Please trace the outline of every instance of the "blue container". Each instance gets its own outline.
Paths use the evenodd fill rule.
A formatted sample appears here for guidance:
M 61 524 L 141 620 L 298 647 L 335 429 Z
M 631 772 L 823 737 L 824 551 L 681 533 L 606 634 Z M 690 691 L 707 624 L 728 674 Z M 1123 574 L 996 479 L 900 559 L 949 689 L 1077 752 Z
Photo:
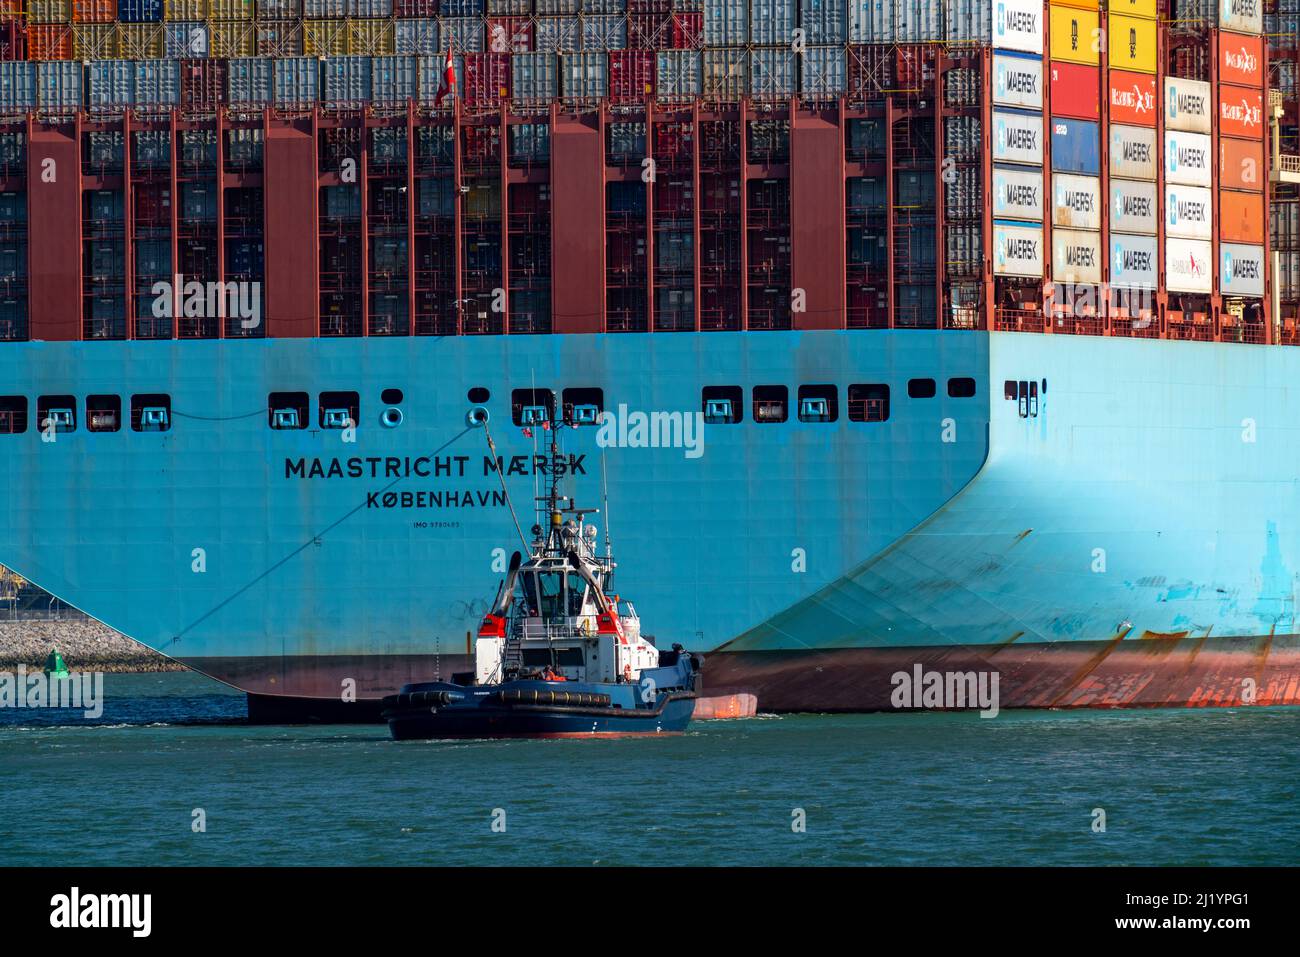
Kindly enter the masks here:
M 0 108 L 26 111 L 35 108 L 37 99 L 36 90 L 36 69 L 34 61 L 7 61 L 0 63 Z
M 164 0 L 118 0 L 118 21 L 125 23 L 147 23 L 160 22 L 164 20 Z
M 286 61 L 273 61 L 269 58 L 238 58 L 230 61 L 228 68 L 227 85 L 227 102 L 232 104 L 251 105 L 264 105 L 272 101 L 272 62 L 278 63 Z
M 1098 122 L 1052 116 L 1050 120 L 1051 136 L 1051 164 L 1053 171 L 1100 176 L 1100 143 Z

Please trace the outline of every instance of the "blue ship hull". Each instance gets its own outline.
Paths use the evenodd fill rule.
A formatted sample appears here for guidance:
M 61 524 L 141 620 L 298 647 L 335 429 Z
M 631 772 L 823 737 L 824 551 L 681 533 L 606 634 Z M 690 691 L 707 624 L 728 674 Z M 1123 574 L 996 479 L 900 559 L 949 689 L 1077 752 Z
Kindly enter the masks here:
M 698 412 L 704 385 L 789 386 L 790 421 L 706 425 L 701 456 L 680 448 L 600 448 L 596 429 L 578 430 L 564 450 L 578 458 L 570 492 L 596 502 L 607 476 L 611 531 L 624 556 L 617 589 L 631 596 L 660 641 L 706 652 L 705 691 L 755 691 L 764 710 L 858 710 L 891 707 L 892 677 L 914 666 L 999 672 L 1003 707 L 1300 703 L 1300 650 L 1294 620 L 1300 510 L 1300 352 L 1283 348 L 1066 336 L 904 331 L 252 341 L 12 344 L 0 352 L 0 396 L 65 395 L 121 394 L 169 393 L 174 415 L 170 432 L 63 433 L 44 443 L 36 430 L 0 437 L 0 465 L 8 491 L 0 518 L 0 563 L 144 644 L 255 695 L 374 700 L 405 685 L 468 670 L 471 637 L 517 538 L 483 435 L 464 424 L 470 388 L 487 388 L 497 454 L 518 465 L 505 479 L 526 528 L 535 491 L 534 442 L 509 422 L 511 389 L 603 388 L 606 409 Z M 355 443 L 336 431 L 268 429 L 267 394 L 351 390 L 361 394 Z M 889 421 L 849 422 L 843 405 L 849 384 L 889 384 Z M 799 384 L 836 384 L 841 405 L 837 422 L 797 421 Z M 403 389 L 401 426 L 381 426 L 381 391 Z M 1034 408 L 1004 397 L 1006 382 L 1037 382 Z M 976 380 L 975 397 L 950 397 L 945 383 L 961 376 Z M 934 398 L 909 398 L 912 378 L 936 379 Z

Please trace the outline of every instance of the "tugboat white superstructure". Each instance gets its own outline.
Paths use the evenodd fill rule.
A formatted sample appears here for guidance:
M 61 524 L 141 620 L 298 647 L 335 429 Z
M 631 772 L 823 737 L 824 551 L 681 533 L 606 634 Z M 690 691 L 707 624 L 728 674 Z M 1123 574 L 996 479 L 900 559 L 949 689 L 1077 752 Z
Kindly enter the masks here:
M 551 430 L 548 495 L 538 499 L 539 513 L 526 561 L 516 551 L 495 600 L 478 629 L 473 675 L 457 675 L 453 681 L 410 684 L 384 700 L 384 715 L 395 739 L 457 737 L 578 736 L 681 732 L 687 726 L 694 711 L 701 659 L 676 644 L 663 652 L 642 632 L 640 620 L 632 604 L 611 593 L 615 564 L 607 536 L 603 555 L 598 550 L 598 529 L 585 521 L 599 510 L 580 507 L 559 492 L 559 429 L 572 422 L 559 422 Z

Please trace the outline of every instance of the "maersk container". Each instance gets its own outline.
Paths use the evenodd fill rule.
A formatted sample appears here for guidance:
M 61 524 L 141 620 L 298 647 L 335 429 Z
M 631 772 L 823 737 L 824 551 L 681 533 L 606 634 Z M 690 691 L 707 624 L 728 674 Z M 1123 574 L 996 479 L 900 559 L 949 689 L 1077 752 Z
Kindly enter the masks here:
M 434 55 L 440 50 L 439 37 L 439 20 L 432 18 L 426 19 L 400 19 L 395 22 L 395 52 L 399 55 Z
M 1158 280 L 1158 240 L 1153 236 L 1126 235 L 1113 233 L 1109 237 L 1110 258 L 1109 263 L 1110 285 L 1115 288 L 1156 290 Z
M 1212 157 L 1211 136 L 1204 134 L 1166 131 L 1165 138 L 1164 178 L 1166 183 L 1207 187 L 1212 185 Z
M 704 40 L 706 47 L 745 46 L 749 41 L 749 11 L 748 0 L 704 0 Z
M 1165 273 L 1167 290 L 1173 292 L 1200 293 L 1209 294 L 1212 289 L 1212 251 L 1210 241 L 1192 240 L 1171 237 L 1165 240 Z
M 992 198 L 993 216 L 998 219 L 1012 219 L 1041 223 L 1044 215 L 1043 188 L 1043 174 L 1041 169 L 1000 165 L 993 168 L 992 175 Z
M 0 62 L 0 109 L 25 111 L 36 108 L 37 103 L 37 85 L 35 64 L 27 61 Z
M 1174 77 L 1166 77 L 1164 81 L 1165 126 L 1166 130 L 1174 130 L 1199 133 L 1211 133 L 1212 99 L 1210 83 Z
M 1041 111 L 1043 104 L 1043 60 L 1037 57 L 1007 53 L 1001 53 L 993 55 L 993 104 Z
M 1052 215 L 1053 226 L 1082 230 L 1099 230 L 1101 225 L 1101 183 L 1099 177 L 1056 173 L 1052 177 L 1053 192 Z
M 1152 127 L 1113 125 L 1109 126 L 1110 133 L 1109 156 L 1110 176 L 1155 181 L 1158 173 L 1158 166 L 1156 130 Z
M 1095 285 L 1101 283 L 1101 238 L 1099 232 L 1059 228 L 1054 228 L 1052 232 L 1052 278 L 1054 282 Z
M 701 52 L 703 95 L 711 99 L 738 100 L 748 94 L 749 86 L 747 72 L 747 52 L 742 49 L 706 49 Z
M 135 103 L 135 70 L 131 60 L 101 60 L 91 62 L 86 69 L 86 92 L 85 101 L 87 106 L 103 108 L 128 105 Z
M 82 63 L 78 61 L 50 61 L 37 63 L 37 105 L 44 110 L 74 110 L 80 107 L 83 101 L 82 94 Z
M 164 56 L 172 58 L 197 58 L 209 56 L 209 36 L 207 26 L 201 22 L 171 22 L 164 24 Z
M 371 93 L 374 102 L 387 104 L 402 103 L 417 96 L 418 80 L 415 58 L 403 56 L 381 56 L 372 58 Z
M 448 45 L 459 53 L 470 52 L 481 52 L 485 50 L 485 23 L 484 19 L 444 17 L 440 22 L 440 49 L 445 51 Z
M 1167 185 L 1165 191 L 1165 235 L 1189 239 L 1209 240 L 1213 237 L 1212 222 L 1212 194 L 1208 188 L 1179 185 Z
M 323 65 L 323 101 L 330 103 L 364 103 L 370 99 L 372 78 L 371 58 L 363 56 L 345 56 L 327 59 Z
M 660 100 L 675 100 L 688 99 L 702 95 L 702 75 L 701 52 L 694 50 L 660 50 L 657 54 L 656 72 L 657 94 Z
M 135 62 L 134 80 L 135 86 L 135 103 L 144 106 L 175 106 L 180 104 L 180 78 L 179 61 L 172 59 L 149 59 Z
M 1263 4 L 1258 0 L 1218 0 L 1217 20 L 1219 29 L 1259 35 L 1263 29 Z
M 1264 293 L 1264 247 L 1259 245 L 1234 243 L 1222 243 L 1220 247 L 1220 292 L 1225 294 L 1254 297 L 1262 297 Z
M 118 21 L 125 23 L 153 23 L 162 21 L 164 17 L 164 5 L 163 0 L 118 0 Z
M 1078 173 L 1095 176 L 1100 176 L 1099 123 L 1090 121 L 1052 116 L 1049 121 L 1051 130 L 1051 162 L 1053 171 Z
M 847 81 L 847 70 L 845 52 L 843 46 L 808 46 L 800 59 L 800 91 L 803 98 L 837 97 L 845 93 Z
M 539 17 L 534 20 L 535 46 L 537 51 L 552 53 L 576 53 L 583 48 L 583 32 L 581 22 L 578 17 Z
M 758 97 L 789 97 L 795 94 L 796 75 L 795 64 L 796 55 L 788 46 L 775 48 L 754 48 L 750 51 L 749 74 L 751 95 Z
M 1044 274 L 1043 243 L 1043 227 L 1009 222 L 995 222 L 993 228 L 994 275 L 1036 278 L 1042 278 Z
M 535 0 L 535 7 L 534 11 L 537 16 L 577 16 L 581 9 L 581 0 Z
M 1155 181 L 1129 180 L 1111 177 L 1110 182 L 1110 200 L 1109 221 L 1110 229 L 1115 232 L 1155 236 L 1158 232 L 1158 211 L 1157 188 Z
M 843 44 L 847 37 L 847 11 L 846 0 L 799 0 L 799 25 L 805 32 L 806 41 L 810 44 Z
M 258 57 L 230 60 L 227 78 L 227 101 L 232 104 L 263 105 L 272 103 L 272 62 L 278 68 L 280 63 L 295 63 L 296 59 L 276 60 Z M 318 62 L 313 58 L 309 61 L 314 65 Z
M 552 53 L 519 53 L 512 56 L 512 91 L 514 99 L 520 101 L 548 101 L 558 97 L 557 63 L 556 55 Z
M 750 22 L 749 43 L 757 45 L 782 45 L 789 51 L 796 18 L 795 9 L 797 0 L 750 0 L 749 15 Z
M 995 162 L 1011 162 L 1042 166 L 1044 157 L 1043 142 L 1043 118 L 1041 114 L 996 109 L 993 113 L 993 158 Z
M 589 51 L 604 50 L 619 50 L 627 48 L 628 43 L 627 22 L 625 17 L 603 15 L 601 16 L 583 16 L 582 21 L 582 49 Z
M 594 99 L 604 97 L 608 91 L 608 67 L 606 55 L 602 53 L 572 53 L 560 55 L 561 96 L 572 99 Z

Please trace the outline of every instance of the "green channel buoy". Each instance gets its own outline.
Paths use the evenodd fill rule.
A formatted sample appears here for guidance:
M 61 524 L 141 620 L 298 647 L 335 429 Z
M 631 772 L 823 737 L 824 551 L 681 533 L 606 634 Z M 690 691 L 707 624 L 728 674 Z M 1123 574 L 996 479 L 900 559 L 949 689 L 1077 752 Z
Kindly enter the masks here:
M 65 662 L 60 653 L 56 650 L 51 650 L 44 666 L 44 672 L 48 677 L 61 678 L 68 677 L 69 673 Z

